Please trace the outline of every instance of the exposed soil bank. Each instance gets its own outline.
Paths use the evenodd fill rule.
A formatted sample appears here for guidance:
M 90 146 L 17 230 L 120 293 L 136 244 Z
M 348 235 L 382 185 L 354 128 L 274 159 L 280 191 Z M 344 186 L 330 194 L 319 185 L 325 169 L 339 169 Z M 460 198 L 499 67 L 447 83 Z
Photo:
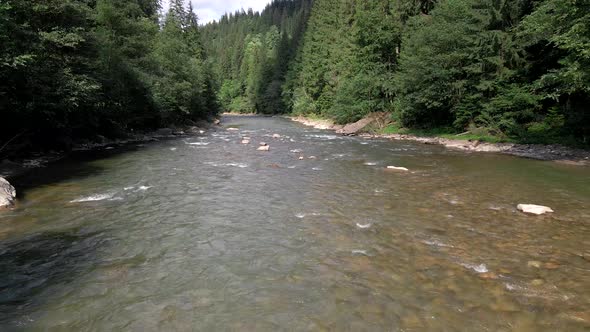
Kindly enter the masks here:
M 395 140 L 407 140 L 421 142 L 425 144 L 435 144 L 442 145 L 448 148 L 474 152 L 489 152 L 506 154 L 533 159 L 552 161 L 568 164 L 586 166 L 590 165 L 590 151 L 579 149 L 571 148 L 560 145 L 517 144 L 513 143 L 491 143 L 472 140 L 451 139 L 438 137 L 420 137 L 412 135 L 400 134 L 376 134 L 362 133 L 362 130 L 357 133 L 360 137 L 369 138 L 385 138 Z M 342 130 L 343 126 L 334 124 L 332 121 L 323 119 L 317 120 L 299 116 L 300 117 L 290 117 L 291 120 L 319 129 L 333 130 L 337 132 Z

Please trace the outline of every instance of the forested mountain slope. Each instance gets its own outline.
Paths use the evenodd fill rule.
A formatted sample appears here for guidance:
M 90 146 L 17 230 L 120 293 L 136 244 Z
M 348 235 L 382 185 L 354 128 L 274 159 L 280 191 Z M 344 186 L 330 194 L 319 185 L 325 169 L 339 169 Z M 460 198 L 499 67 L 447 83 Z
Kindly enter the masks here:
M 206 26 L 203 33 L 207 51 L 212 61 L 223 109 L 230 111 L 316 115 L 332 118 L 341 123 L 353 121 L 375 111 L 389 112 L 398 125 L 413 128 L 446 128 L 453 131 L 478 130 L 500 137 L 533 142 L 565 141 L 587 145 L 590 128 L 590 0 L 513 0 L 371 0 L 316 0 L 312 2 L 283 0 L 273 2 L 262 13 L 242 12 L 224 17 L 220 22 Z
M 281 95 L 285 81 L 285 76 L 299 48 L 311 7 L 311 0 L 275 0 L 260 13 L 249 10 L 226 14 L 219 21 L 208 24 L 202 29 L 204 44 L 212 66 L 219 92 L 219 100 L 223 108 L 227 111 L 246 113 L 256 112 L 265 113 L 273 113 L 286 112 Z
M 578 145 L 590 145 L 590 0 L 274 0 L 260 14 L 251 10 L 227 14 L 218 21 L 201 26 L 189 1 L 171 0 L 169 9 L 162 10 L 160 0 L 11 0 L 0 3 L 0 154 L 10 148 L 40 145 L 67 147 L 72 138 L 92 139 L 98 135 L 116 136 L 129 131 L 189 122 L 216 114 L 219 108 L 231 112 L 288 113 L 329 117 L 340 123 L 355 121 L 372 112 L 387 112 L 398 127 L 421 129 L 435 128 L 453 132 L 476 131 L 504 139 L 533 142 L 565 142 Z

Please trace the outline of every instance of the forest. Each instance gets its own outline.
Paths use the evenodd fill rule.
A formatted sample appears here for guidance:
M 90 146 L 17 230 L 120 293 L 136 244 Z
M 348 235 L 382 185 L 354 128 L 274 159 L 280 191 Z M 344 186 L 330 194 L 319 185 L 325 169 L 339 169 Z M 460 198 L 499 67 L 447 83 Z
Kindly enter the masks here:
M 283 113 L 330 118 L 341 124 L 355 121 L 373 112 L 387 112 L 398 127 L 460 133 L 467 130 L 505 140 L 539 143 L 559 142 L 576 145 L 587 145 L 590 132 L 590 6 L 589 0 L 371 0 L 275 0 L 261 13 L 242 11 L 230 14 L 203 28 L 203 42 L 211 60 L 221 108 L 226 111 L 248 113 Z
M 0 147 L 0 151 L 13 149 L 56 148 L 67 149 L 75 139 L 94 139 L 99 135 L 119 137 L 135 130 L 148 130 L 172 124 L 184 124 L 213 116 L 218 110 L 212 79 L 201 40 L 198 20 L 192 6 L 188 7 L 182 0 L 172 1 L 169 10 L 161 14 L 161 0 L 10 0 L 0 2 Z
M 394 131 L 401 128 L 459 133 L 468 131 L 504 140 L 537 143 L 562 143 L 581 146 L 590 144 L 590 0 L 274 0 L 261 12 L 242 10 L 224 15 L 217 21 L 201 25 L 190 2 L 173 0 L 167 9 L 157 0 L 11 0 L 0 2 L 0 112 L 0 153 L 8 146 L 24 147 L 39 145 L 66 147 L 76 138 L 92 139 L 98 135 L 117 136 L 133 131 L 185 124 L 215 116 L 220 111 L 244 113 L 290 114 L 333 119 L 338 123 L 351 123 L 375 111 L 389 114 Z

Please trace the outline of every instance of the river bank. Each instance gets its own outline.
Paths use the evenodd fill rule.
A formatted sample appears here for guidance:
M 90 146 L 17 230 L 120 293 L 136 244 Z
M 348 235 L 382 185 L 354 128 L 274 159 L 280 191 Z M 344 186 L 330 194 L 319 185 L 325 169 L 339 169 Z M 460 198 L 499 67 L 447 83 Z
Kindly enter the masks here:
M 368 139 L 374 139 L 381 138 L 395 140 L 405 140 L 421 142 L 425 144 L 442 145 L 447 148 L 471 152 L 488 152 L 505 154 L 532 159 L 559 162 L 559 163 L 575 165 L 586 166 L 590 166 L 590 151 L 572 148 L 561 145 L 519 144 L 517 143 L 495 143 L 483 142 L 478 140 L 456 139 L 452 139 L 440 137 L 426 137 L 404 134 L 380 134 L 363 132 L 363 128 L 357 129 L 354 133 L 342 131 L 348 126 L 339 125 L 328 119 L 314 119 L 306 117 L 298 116 L 296 117 L 287 117 L 291 120 L 317 129 L 329 130 L 348 135 L 356 135 Z M 360 126 L 368 121 L 364 119 L 358 122 Z
M 103 136 L 99 136 L 94 140 L 81 140 L 73 142 L 71 149 L 67 150 L 31 151 L 5 156 L 0 159 L 0 178 L 5 178 L 9 179 L 25 172 L 31 169 L 42 167 L 65 158 L 72 152 L 85 151 L 104 149 L 109 150 L 121 146 L 133 144 L 141 144 L 149 142 L 186 136 L 202 133 L 210 127 L 219 123 L 217 119 L 213 123 L 205 122 L 200 122 L 198 126 L 185 126 L 179 127 L 161 128 L 154 131 L 140 132 L 128 132 L 124 137 L 116 138 L 108 138 Z

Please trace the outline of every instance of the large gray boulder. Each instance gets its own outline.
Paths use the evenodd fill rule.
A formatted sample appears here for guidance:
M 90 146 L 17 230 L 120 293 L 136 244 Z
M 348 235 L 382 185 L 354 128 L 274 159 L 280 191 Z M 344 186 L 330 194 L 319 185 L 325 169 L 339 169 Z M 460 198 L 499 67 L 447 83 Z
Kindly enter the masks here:
M 5 179 L 1 177 L 0 178 L 0 209 L 3 208 L 9 207 L 13 205 L 16 197 L 16 191 L 14 187 Z

